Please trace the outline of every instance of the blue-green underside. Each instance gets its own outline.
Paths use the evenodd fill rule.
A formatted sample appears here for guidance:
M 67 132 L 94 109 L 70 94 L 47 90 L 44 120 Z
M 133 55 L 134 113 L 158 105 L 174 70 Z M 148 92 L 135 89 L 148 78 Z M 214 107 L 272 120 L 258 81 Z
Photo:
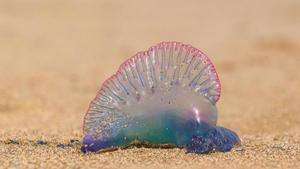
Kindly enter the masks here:
M 213 149 L 224 151 L 230 150 L 239 140 L 238 136 L 233 132 L 227 129 L 211 126 L 206 123 L 190 119 L 188 120 L 177 116 L 172 112 L 165 112 L 150 116 L 136 117 L 129 122 L 128 126 L 124 127 L 113 137 L 106 139 L 100 140 L 95 139 L 91 136 L 85 136 L 82 149 L 83 152 L 93 152 L 113 148 L 120 148 L 128 146 L 132 144 L 141 143 L 145 143 L 153 145 L 166 145 L 164 144 L 173 145 L 179 147 L 187 147 L 188 152 L 204 153 L 212 150 Z
M 151 115 L 140 117 L 136 117 L 130 122 L 126 128 L 122 128 L 119 133 L 116 137 L 119 140 L 125 140 L 123 141 L 126 145 L 134 140 L 147 141 L 154 144 L 173 144 L 177 146 L 182 146 L 186 145 L 193 135 L 198 135 L 205 132 L 209 129 L 209 125 L 203 122 L 197 122 L 196 120 L 186 119 L 177 116 L 176 113 L 170 112 L 165 112 L 161 113 L 156 113 L 155 115 Z

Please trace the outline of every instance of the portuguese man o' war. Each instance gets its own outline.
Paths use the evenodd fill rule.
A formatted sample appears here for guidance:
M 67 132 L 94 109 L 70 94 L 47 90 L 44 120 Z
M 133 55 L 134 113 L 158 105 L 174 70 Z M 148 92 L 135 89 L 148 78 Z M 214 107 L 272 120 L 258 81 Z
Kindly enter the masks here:
M 240 140 L 236 133 L 228 129 L 216 126 L 217 118 L 217 112 L 216 103 L 220 97 L 221 87 L 217 73 L 212 63 L 206 55 L 198 49 L 191 46 L 178 42 L 163 42 L 149 48 L 149 50 L 140 52 L 128 59 L 120 66 L 118 71 L 107 80 L 103 84 L 96 96 L 92 101 L 84 118 L 83 133 L 84 131 L 83 145 L 81 149 L 84 152 L 95 152 L 118 148 L 127 147 L 134 144 L 147 145 L 150 147 L 163 147 L 166 145 L 186 148 L 187 152 L 194 153 L 208 153 L 214 151 L 219 151 L 223 152 L 230 151 Z

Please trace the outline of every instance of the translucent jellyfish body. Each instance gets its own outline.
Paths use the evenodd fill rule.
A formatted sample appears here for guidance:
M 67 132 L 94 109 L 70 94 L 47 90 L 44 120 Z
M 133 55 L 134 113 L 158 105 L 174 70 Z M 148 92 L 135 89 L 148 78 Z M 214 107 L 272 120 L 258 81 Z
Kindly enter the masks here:
M 149 147 L 157 147 L 165 145 L 169 145 L 181 147 L 185 147 L 187 152 L 200 153 L 207 153 L 213 151 L 229 151 L 236 143 L 240 142 L 239 137 L 231 130 L 216 126 L 217 118 L 217 112 L 216 103 L 220 96 L 221 88 L 218 76 L 212 63 L 204 53 L 197 49 L 191 46 L 177 42 L 163 42 L 149 48 L 147 51 L 140 52 L 130 58 L 123 63 L 115 74 L 105 81 L 94 99 L 91 103 L 84 119 L 84 134 L 82 152 L 93 152 L 115 148 L 120 148 L 136 144 L 152 145 Z

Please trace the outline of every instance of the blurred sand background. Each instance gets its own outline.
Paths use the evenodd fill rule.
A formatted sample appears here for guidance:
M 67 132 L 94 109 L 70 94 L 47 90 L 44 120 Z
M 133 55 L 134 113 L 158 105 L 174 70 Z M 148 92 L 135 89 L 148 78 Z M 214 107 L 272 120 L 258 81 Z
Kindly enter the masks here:
M 47 1 L 31 0 L 0 0 L 0 168 L 163 168 L 297 168 L 300 164 L 300 37 L 300 0 L 262 0 L 243 1 L 239 0 L 221 1 L 214 0 L 208 1 L 193 0 L 187 1 L 110 1 L 51 0 Z M 159 42 L 169 40 L 183 41 L 199 48 L 209 55 L 216 67 L 222 84 L 222 96 L 218 103 L 219 115 L 219 124 L 230 128 L 239 133 L 243 141 L 243 145 L 228 153 L 214 153 L 207 155 L 184 154 L 184 150 L 176 149 L 168 150 L 137 148 L 100 154 L 82 154 L 79 149 L 80 145 L 64 148 L 55 147 L 60 143 L 66 143 L 71 139 L 81 139 L 83 117 L 88 105 L 103 81 L 115 72 L 124 59 Z M 35 145 L 34 142 L 39 139 L 48 141 L 48 145 Z M 17 140 L 20 144 L 9 144 L 9 139 Z

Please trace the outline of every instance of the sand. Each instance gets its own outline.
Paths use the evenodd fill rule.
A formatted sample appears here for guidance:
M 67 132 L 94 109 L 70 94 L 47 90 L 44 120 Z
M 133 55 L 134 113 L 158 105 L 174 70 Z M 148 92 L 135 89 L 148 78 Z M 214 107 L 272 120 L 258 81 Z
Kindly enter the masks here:
M 45 1 L 31 0 L 25 1 L 17 0 L 3 1 L 0 5 L 0 168 L 151 168 L 278 168 L 298 168 L 300 164 L 300 75 L 299 71 L 300 59 L 300 3 L 296 0 L 238 1 L 202 1 L 194 0 L 186 2 L 180 1 L 92 1 L 87 2 L 79 1 L 57 0 Z M 137 52 L 145 49 L 159 41 L 174 40 L 192 44 L 207 53 L 215 65 L 222 84 L 222 95 L 218 103 L 219 117 L 218 124 L 234 130 L 241 136 L 242 145 L 227 153 L 213 153 L 205 155 L 186 154 L 183 149 L 156 149 L 136 148 L 99 154 L 80 154 L 80 141 L 82 137 L 82 120 L 89 103 L 104 80 L 114 73 L 122 61 Z M 47 144 L 36 144 L 38 140 L 47 142 Z

